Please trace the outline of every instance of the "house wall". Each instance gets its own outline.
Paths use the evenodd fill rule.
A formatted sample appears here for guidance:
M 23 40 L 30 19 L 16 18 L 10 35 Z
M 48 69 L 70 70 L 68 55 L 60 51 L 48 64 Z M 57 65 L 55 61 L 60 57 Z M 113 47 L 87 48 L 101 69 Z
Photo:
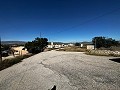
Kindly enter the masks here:
M 14 54 L 21 55 L 27 54 L 28 53 L 27 49 L 23 50 L 21 50 L 25 47 L 24 46 L 20 46 L 18 47 L 12 47 L 12 49 L 16 51 Z
M 81 47 L 83 47 L 83 44 L 81 44 Z
M 87 45 L 87 49 L 89 50 L 93 50 L 94 49 L 94 45 Z

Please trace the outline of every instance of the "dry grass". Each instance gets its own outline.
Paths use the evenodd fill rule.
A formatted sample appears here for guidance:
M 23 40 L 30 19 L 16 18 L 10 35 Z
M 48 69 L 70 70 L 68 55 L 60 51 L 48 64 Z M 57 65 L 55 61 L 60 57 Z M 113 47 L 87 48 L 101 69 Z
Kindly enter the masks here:
M 75 46 L 70 46 L 72 47 L 67 47 L 57 50 L 60 51 L 65 51 L 78 52 L 86 52 L 86 48 L 82 48 Z
M 111 49 L 109 50 L 116 51 L 120 51 L 120 46 L 113 46 L 109 48 Z
M 0 71 L 11 66 L 20 62 L 24 59 L 29 57 L 33 55 L 31 54 L 26 54 L 28 55 L 18 56 L 14 58 L 8 59 L 3 60 L 1 64 L 0 62 Z

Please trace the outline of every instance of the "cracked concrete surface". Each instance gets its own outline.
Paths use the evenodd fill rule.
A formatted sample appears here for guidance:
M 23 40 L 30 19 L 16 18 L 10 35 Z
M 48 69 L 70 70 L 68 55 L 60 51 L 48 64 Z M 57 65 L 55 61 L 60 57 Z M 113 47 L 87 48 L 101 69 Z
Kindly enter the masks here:
M 57 89 L 58 90 L 120 90 L 120 63 L 118 63 L 108 60 L 114 57 L 94 56 L 86 55 L 80 52 L 75 52 L 49 51 L 47 52 L 43 52 L 23 60 L 24 61 L 4 70 L 0 71 L 0 90 L 46 90 L 51 89 L 55 84 Z

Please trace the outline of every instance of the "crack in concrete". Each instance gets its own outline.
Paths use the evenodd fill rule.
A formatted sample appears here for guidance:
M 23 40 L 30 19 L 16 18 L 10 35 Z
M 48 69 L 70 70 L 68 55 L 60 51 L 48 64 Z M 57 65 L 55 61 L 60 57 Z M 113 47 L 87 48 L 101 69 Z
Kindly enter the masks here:
M 71 84 L 69 78 L 63 74 L 51 68 L 50 65 L 45 64 L 42 62 L 40 63 L 38 64 L 40 64 L 44 66 L 44 67 L 49 69 L 53 71 L 53 72 L 58 74 L 61 79 L 63 75 L 64 76 L 69 80 L 69 82 L 67 82 L 69 86 L 76 88 L 78 87 L 76 86 Z

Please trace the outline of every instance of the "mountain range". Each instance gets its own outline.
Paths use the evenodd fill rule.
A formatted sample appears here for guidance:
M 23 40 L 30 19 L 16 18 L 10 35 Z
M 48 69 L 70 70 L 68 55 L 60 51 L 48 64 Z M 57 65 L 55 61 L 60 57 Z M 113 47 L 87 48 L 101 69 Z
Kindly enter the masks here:
M 14 44 L 23 45 L 27 42 L 23 41 L 1 41 L 1 44 Z

